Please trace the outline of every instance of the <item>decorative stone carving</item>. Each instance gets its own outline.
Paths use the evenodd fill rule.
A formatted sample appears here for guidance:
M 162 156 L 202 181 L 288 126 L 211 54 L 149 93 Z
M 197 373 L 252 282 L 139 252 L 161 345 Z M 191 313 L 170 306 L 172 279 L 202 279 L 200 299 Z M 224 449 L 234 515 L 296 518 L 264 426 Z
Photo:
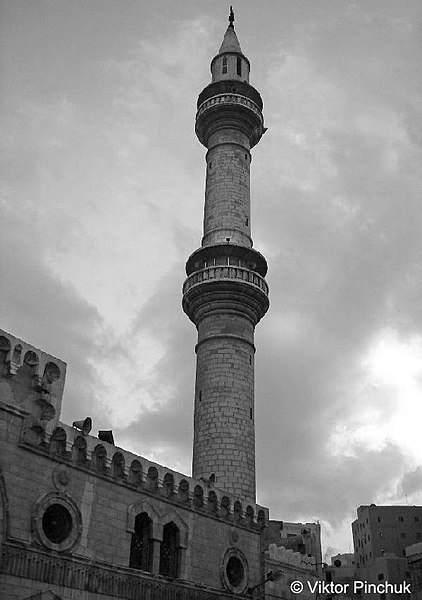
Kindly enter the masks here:
M 249 567 L 245 556 L 238 548 L 232 547 L 225 552 L 222 562 L 220 570 L 221 577 L 224 587 L 234 594 L 241 594 L 245 592 L 248 584 L 249 574 Z
M 37 503 L 32 518 L 32 528 L 35 541 L 50 549 L 58 551 L 68 551 L 75 547 L 81 537 L 82 529 L 82 519 L 80 511 L 77 505 L 71 498 L 61 491 L 56 491 L 44 495 Z
M 70 473 L 70 469 L 65 465 L 59 464 L 54 470 L 52 474 L 53 483 L 55 487 L 58 491 L 64 491 L 68 485 L 71 477 Z

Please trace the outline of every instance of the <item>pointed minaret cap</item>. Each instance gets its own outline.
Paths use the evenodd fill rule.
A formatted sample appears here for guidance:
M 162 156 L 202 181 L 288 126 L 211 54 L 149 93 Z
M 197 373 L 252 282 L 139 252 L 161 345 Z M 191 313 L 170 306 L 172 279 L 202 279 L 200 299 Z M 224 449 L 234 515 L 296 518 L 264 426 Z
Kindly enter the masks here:
M 230 7 L 229 25 L 225 33 L 224 38 L 218 53 L 211 62 L 212 83 L 223 80 L 235 80 L 249 82 L 249 78 L 250 64 L 248 59 L 243 54 L 233 25 L 234 19 L 234 15 L 232 7 Z
M 237 36 L 235 32 L 233 23 L 234 21 L 234 13 L 232 7 L 230 7 L 229 25 L 227 29 L 222 43 L 220 48 L 219 53 L 230 52 L 238 53 L 242 54 L 242 52 Z

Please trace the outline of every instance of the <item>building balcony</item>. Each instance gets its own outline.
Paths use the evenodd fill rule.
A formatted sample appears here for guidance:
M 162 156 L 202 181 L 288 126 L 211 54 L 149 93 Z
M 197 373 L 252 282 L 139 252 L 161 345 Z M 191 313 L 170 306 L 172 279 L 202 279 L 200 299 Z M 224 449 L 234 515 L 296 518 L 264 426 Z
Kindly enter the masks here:
M 204 268 L 191 274 L 185 281 L 183 287 L 183 292 L 184 296 L 191 288 L 206 282 L 217 281 L 234 281 L 245 283 L 257 288 L 267 296 L 269 293 L 269 288 L 264 278 L 254 271 L 244 267 L 227 265 L 213 266 Z
M 221 128 L 234 128 L 244 132 L 249 138 L 251 148 L 257 144 L 265 131 L 263 116 L 260 107 L 248 97 L 235 93 L 223 93 L 211 97 L 199 105 L 196 116 L 196 120 L 195 131 L 200 142 L 207 147 L 209 138 L 214 132 Z
M 259 118 L 263 125 L 263 118 L 262 113 L 259 107 L 252 101 L 248 98 L 239 94 L 233 93 L 226 93 L 217 95 L 210 98 L 204 102 L 198 107 L 197 114 L 197 118 L 201 116 L 205 111 L 217 105 L 242 105 L 246 107 L 255 113 Z
M 47 554 L 40 549 L 23 548 L 11 543 L 3 544 L 0 559 L 0 573 L 12 577 L 42 582 L 66 588 L 72 594 L 79 591 L 85 597 L 86 592 L 95 594 L 95 597 L 110 596 L 132 600 L 231 600 L 234 596 L 228 592 L 193 582 L 185 582 L 181 580 L 172 580 L 162 576 L 155 576 L 149 573 L 109 563 L 101 563 L 76 556 L 63 556 Z M 238 598 L 246 598 L 242 593 Z
M 221 311 L 233 311 L 248 318 L 256 325 L 269 308 L 269 288 L 264 278 L 255 271 L 242 266 L 222 265 L 215 265 L 205 267 L 192 273 L 185 281 L 183 287 L 183 310 L 196 325 L 207 314 L 217 308 Z

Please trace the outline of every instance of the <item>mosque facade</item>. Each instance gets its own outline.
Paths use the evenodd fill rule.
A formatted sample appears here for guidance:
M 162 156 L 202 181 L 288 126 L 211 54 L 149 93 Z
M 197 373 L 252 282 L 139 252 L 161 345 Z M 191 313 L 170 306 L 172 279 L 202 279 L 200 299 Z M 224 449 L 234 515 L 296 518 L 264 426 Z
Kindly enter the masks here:
M 318 579 L 317 558 L 296 550 L 307 542 L 295 539 L 290 549 L 281 549 L 270 535 L 269 509 L 256 503 L 255 474 L 254 329 L 269 308 L 266 259 L 252 246 L 250 206 L 250 176 L 251 150 L 265 133 L 262 96 L 249 82 L 250 62 L 242 51 L 235 32 L 232 12 L 222 45 L 211 63 L 212 82 L 199 94 L 195 128 L 198 139 L 206 148 L 206 181 L 202 244 L 187 260 L 182 307 L 197 329 L 193 459 L 192 478 L 115 446 L 111 431 L 92 436 L 90 418 L 67 425 L 59 420 L 67 364 L 7 332 L 0 331 L 0 589 L 4 600 L 112 600 L 211 600 L 219 598 L 299 598 L 288 590 L 290 581 Z

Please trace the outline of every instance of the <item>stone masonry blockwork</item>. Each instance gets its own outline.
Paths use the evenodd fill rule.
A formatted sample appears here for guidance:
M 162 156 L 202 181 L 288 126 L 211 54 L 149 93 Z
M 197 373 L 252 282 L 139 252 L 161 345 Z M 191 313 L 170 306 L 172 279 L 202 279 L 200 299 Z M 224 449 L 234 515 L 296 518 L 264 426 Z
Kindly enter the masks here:
M 246 135 L 239 133 L 232 129 L 225 129 L 217 132 L 211 136 L 207 156 L 207 166 L 204 217 L 204 230 L 203 245 L 209 245 L 217 243 L 226 243 L 229 238 L 229 242 L 252 247 L 250 219 L 250 164 L 249 141 Z
M 219 54 L 211 61 L 212 81 L 199 95 L 195 129 L 199 140 L 207 148 L 205 196 L 202 246 L 191 255 L 186 266 L 188 277 L 184 285 L 183 308 L 198 330 L 194 426 L 193 476 L 211 482 L 232 493 L 255 502 L 254 370 L 254 328 L 268 309 L 268 288 L 264 279 L 267 268 L 265 258 L 252 248 L 250 209 L 250 149 L 257 144 L 264 132 L 261 97 L 249 83 L 249 62 L 241 51 L 234 29 L 229 25 Z M 245 76 L 229 78 L 224 64 L 238 65 Z

